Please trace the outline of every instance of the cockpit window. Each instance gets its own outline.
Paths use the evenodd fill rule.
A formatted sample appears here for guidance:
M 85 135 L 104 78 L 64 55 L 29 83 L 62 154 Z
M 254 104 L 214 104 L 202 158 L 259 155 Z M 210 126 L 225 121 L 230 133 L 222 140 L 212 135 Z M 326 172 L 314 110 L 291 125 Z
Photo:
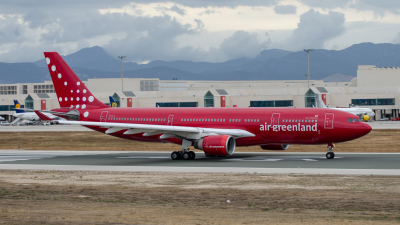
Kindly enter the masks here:
M 354 118 L 353 117 L 352 122 L 356 122 L 356 120 L 358 119 Z
M 348 122 L 352 122 L 352 118 L 350 118 L 346 121 Z

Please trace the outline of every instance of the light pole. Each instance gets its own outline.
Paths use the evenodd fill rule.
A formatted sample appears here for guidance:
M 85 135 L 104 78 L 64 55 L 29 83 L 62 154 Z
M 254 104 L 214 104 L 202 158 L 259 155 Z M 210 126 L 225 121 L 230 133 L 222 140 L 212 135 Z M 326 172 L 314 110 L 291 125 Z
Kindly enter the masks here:
M 122 80 L 121 78 L 122 88 L 122 93 L 123 91 L 123 59 L 127 57 L 125 56 L 118 56 L 118 57 L 121 61 L 121 74 Z
M 307 52 L 308 58 L 308 71 L 307 75 L 308 83 L 308 88 L 310 88 L 309 82 L 310 74 L 309 58 L 309 53 L 314 50 L 312 49 L 304 49 L 305 52 Z

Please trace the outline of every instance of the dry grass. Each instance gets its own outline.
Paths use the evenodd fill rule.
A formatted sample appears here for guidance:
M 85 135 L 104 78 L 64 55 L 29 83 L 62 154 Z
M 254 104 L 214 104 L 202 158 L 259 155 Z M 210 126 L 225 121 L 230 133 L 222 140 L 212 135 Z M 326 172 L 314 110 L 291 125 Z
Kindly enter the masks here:
M 9 132 L 0 133 L 0 149 L 13 149 L 17 146 L 23 149 L 36 150 L 98 150 L 121 151 L 172 151 L 179 150 L 179 146 L 174 144 L 152 143 L 132 141 L 118 138 L 100 133 L 96 132 Z M 373 130 L 371 133 L 363 137 L 349 142 L 337 144 L 336 151 L 341 152 L 400 152 L 400 130 Z M 320 152 L 326 150 L 326 146 L 316 145 L 291 145 L 287 151 L 294 152 Z M 238 147 L 236 152 L 266 152 L 258 146 L 252 146 L 250 147 Z
M 212 174 L 108 172 L 56 171 L 0 171 L 0 223 L 13 224 L 299 224 L 400 224 L 400 178 L 393 176 L 349 176 L 327 175 L 276 175 L 254 174 Z M 229 199 L 230 203 L 225 202 Z

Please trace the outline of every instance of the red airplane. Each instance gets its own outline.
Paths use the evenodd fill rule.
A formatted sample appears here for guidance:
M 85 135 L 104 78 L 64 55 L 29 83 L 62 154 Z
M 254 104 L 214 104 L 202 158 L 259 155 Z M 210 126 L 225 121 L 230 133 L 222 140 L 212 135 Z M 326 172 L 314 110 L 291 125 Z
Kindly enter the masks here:
M 59 123 L 81 125 L 97 131 L 117 137 L 139 141 L 156 142 L 168 142 L 181 145 L 183 150 L 172 152 L 171 158 L 175 160 L 180 159 L 195 159 L 195 153 L 187 148 L 192 145 L 196 149 L 203 150 L 206 156 L 225 156 L 234 154 L 236 146 L 252 146 L 257 145 L 266 150 L 286 150 L 290 144 L 313 145 L 328 145 L 328 151 L 326 155 L 328 159 L 334 159 L 333 147 L 335 143 L 350 141 L 368 134 L 371 130 L 370 126 L 353 114 L 336 110 L 317 108 L 165 108 L 161 107 L 149 108 L 113 108 L 98 101 L 57 52 L 45 52 L 44 54 L 58 99 L 61 108 L 50 111 L 46 111 L 66 118 L 69 121 L 59 121 Z

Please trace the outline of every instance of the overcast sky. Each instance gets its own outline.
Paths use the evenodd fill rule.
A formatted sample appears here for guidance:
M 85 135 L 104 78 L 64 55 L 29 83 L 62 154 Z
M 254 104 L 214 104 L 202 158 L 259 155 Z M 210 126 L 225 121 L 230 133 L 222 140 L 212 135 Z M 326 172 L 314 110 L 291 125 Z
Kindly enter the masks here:
M 306 48 L 339 50 L 361 42 L 386 43 L 400 43 L 400 1 L 396 0 L 247 0 L 181 0 L 169 1 L 147 0 L 128 1 L 84 0 L 44 0 L 38 1 L 24 0 L 0 1 L 0 62 L 31 62 L 41 59 L 44 51 L 57 51 L 63 55 L 72 53 L 84 47 L 101 46 L 112 56 L 127 55 L 127 60 L 142 63 L 154 60 L 184 60 L 218 62 L 241 57 L 255 57 L 264 49 L 276 48 L 293 51 L 298 51 Z

